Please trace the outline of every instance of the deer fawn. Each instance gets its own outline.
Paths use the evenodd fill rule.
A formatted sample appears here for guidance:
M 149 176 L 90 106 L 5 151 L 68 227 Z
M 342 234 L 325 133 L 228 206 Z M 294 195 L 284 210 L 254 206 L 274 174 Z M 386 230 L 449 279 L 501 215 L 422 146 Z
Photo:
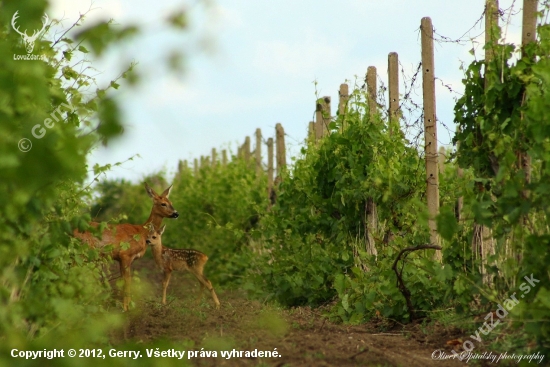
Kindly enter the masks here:
M 112 245 L 113 249 L 111 253 L 112 259 L 119 262 L 121 274 L 124 280 L 124 290 L 123 307 L 124 311 L 128 310 L 130 299 L 131 265 L 135 259 L 142 257 L 146 251 L 146 240 L 149 232 L 148 225 L 152 225 L 156 228 L 160 227 L 163 218 L 177 218 L 179 215 L 168 198 L 172 187 L 167 188 L 161 195 L 157 195 L 145 182 L 145 188 L 148 194 L 153 199 L 153 206 L 150 215 L 145 224 L 138 225 L 126 224 L 110 225 L 103 231 L 100 238 L 98 238 L 88 231 L 84 232 L 79 232 L 77 228 L 73 231 L 74 236 L 91 246 L 97 248 L 101 248 L 107 245 Z M 90 226 L 97 228 L 100 223 L 92 222 Z
M 152 226 L 150 226 L 149 233 L 147 237 L 146 243 L 151 246 L 156 265 L 164 271 L 163 286 L 163 294 L 162 303 L 166 305 L 166 293 L 172 271 L 179 270 L 188 271 L 195 276 L 201 285 L 201 290 L 205 287 L 209 290 L 215 304 L 216 309 L 219 309 L 220 303 L 211 283 L 203 274 L 204 267 L 209 257 L 201 252 L 191 249 L 174 249 L 168 248 L 162 245 L 161 239 L 165 226 L 157 230 Z

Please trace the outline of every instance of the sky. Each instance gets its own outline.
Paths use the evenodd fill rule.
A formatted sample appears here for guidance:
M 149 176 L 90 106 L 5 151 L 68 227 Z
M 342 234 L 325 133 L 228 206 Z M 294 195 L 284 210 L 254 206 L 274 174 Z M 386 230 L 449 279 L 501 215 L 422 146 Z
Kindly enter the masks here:
M 289 156 L 297 156 L 307 134 L 308 123 L 313 119 L 316 96 L 332 96 L 333 114 L 338 100 L 339 85 L 347 81 L 361 85 L 368 67 L 376 66 L 380 83 L 387 84 L 387 60 L 389 52 L 397 52 L 405 77 L 412 77 L 421 59 L 419 27 L 422 17 L 431 16 L 437 38 L 462 39 L 463 43 L 435 42 L 436 101 L 439 145 L 449 145 L 452 138 L 454 99 L 460 97 L 463 73 L 460 66 L 482 56 L 484 21 L 478 22 L 484 10 L 484 0 L 443 1 L 439 0 L 316 0 L 208 0 L 205 4 L 200 1 L 158 0 L 154 2 L 139 0 L 51 0 L 48 15 L 69 25 L 90 8 L 84 27 L 111 18 L 121 26 L 139 24 L 144 31 L 130 42 L 111 48 L 103 58 L 93 61 L 99 86 L 117 76 L 129 62 L 135 61 L 142 80 L 138 87 L 126 87 L 123 83 L 116 95 L 124 111 L 125 132 L 122 137 L 92 152 L 89 158 L 89 165 L 115 163 L 140 155 L 107 173 L 107 179 L 124 178 L 138 183 L 147 175 L 163 170 L 170 178 L 176 171 L 179 160 L 198 158 L 210 154 L 212 148 L 236 150 L 248 135 L 252 139 L 256 128 L 261 128 L 264 140 L 275 135 L 275 124 L 279 122 L 284 126 Z M 163 25 L 162 19 L 180 9 L 186 9 L 189 16 L 189 32 L 178 32 Z M 163 61 L 175 49 L 185 54 L 185 67 L 182 73 L 170 72 Z M 505 33 L 507 42 L 520 42 L 520 13 L 512 16 Z M 500 0 L 500 7 L 505 10 L 514 4 L 514 11 L 521 10 L 519 2 Z M 416 89 L 411 95 L 421 102 L 422 89 Z M 400 75 L 400 94 L 405 79 Z

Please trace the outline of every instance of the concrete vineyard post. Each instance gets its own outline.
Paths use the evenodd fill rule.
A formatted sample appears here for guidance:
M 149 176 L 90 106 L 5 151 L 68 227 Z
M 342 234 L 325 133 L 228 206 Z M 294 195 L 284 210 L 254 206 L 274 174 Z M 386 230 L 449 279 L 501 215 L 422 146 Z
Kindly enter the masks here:
M 328 95 L 317 100 L 316 103 L 315 123 L 316 139 L 317 142 L 324 136 L 328 134 L 329 130 L 329 125 L 331 118 L 331 99 Z
M 268 195 L 271 196 L 271 193 L 273 189 L 273 170 L 274 172 L 273 163 L 273 138 L 269 138 L 267 142 L 268 157 L 267 168 L 267 172 L 268 178 L 267 176 L 268 186 Z
M 498 23 L 499 9 L 498 0 L 486 0 L 485 13 L 485 60 L 488 64 L 494 57 L 494 49 L 490 45 L 497 42 L 499 37 Z M 485 80 L 485 85 L 487 88 L 487 80 Z
M 316 138 L 315 122 L 314 121 L 310 121 L 308 127 L 308 140 L 311 142 L 315 142 Z
M 378 227 L 376 204 L 373 198 L 369 197 L 366 201 L 365 206 L 365 231 L 367 243 L 366 246 L 366 250 L 369 255 L 377 256 L 377 251 L 374 239 L 374 233 Z M 369 112 L 371 124 L 375 121 L 373 120 L 377 113 L 376 93 L 377 89 L 376 82 L 376 68 L 373 66 L 369 66 L 367 70 L 366 78 Z
M 257 128 L 255 133 L 256 137 L 255 155 L 256 169 L 256 174 L 259 176 L 262 171 L 262 157 L 261 152 L 262 138 L 261 129 Z
M 339 99 L 338 114 L 340 122 L 340 128 L 341 132 L 344 128 L 345 120 L 345 115 L 347 106 L 349 99 L 349 89 L 348 84 L 344 83 L 340 85 L 339 92 Z
M 282 173 L 283 167 L 287 166 L 286 165 L 286 158 L 284 134 L 284 130 L 281 124 L 277 122 L 276 127 L 276 147 L 277 169 L 277 175 L 280 179 Z
M 322 120 L 323 120 L 322 113 L 322 106 L 320 102 L 316 101 L 315 117 L 315 121 L 314 125 L 315 129 L 315 141 L 317 146 L 319 142 L 322 139 L 324 132 Z
M 376 78 L 377 76 L 376 72 L 376 67 L 370 65 L 367 70 L 366 79 L 368 99 L 368 103 L 370 115 L 373 116 L 376 114 L 377 110 L 376 95 L 377 97 L 377 82 Z
M 322 111 L 323 131 L 323 135 L 328 135 L 330 130 L 329 129 L 329 125 L 331 121 L 331 97 L 327 96 L 324 96 L 322 100 Z
M 421 34 L 423 81 L 423 98 L 425 141 L 426 176 L 427 188 L 427 203 L 429 216 L 430 241 L 432 245 L 440 245 L 440 240 L 437 230 L 435 218 L 439 210 L 439 181 L 438 160 L 436 107 L 435 94 L 434 63 L 433 30 L 432 21 L 428 16 L 421 19 Z M 441 261 L 442 257 L 440 250 L 435 250 L 434 259 Z
M 536 34 L 537 14 L 538 0 L 524 0 L 523 3 L 522 37 L 522 49 L 529 44 L 536 41 Z M 525 175 L 525 184 L 528 185 L 531 181 L 531 158 L 527 152 L 520 152 L 520 166 Z M 525 198 L 529 198 L 529 191 L 525 188 L 522 193 Z M 521 56 L 525 57 L 524 52 Z M 525 221 L 528 218 L 524 218 Z
M 389 109 L 388 113 L 389 117 L 389 130 L 390 134 L 393 134 L 395 128 L 399 128 L 399 119 L 400 115 L 399 110 L 399 80 L 398 59 L 398 55 L 395 51 L 388 54 L 388 83 L 389 105 Z
M 246 162 L 249 162 L 250 160 L 251 155 L 250 146 L 250 138 L 248 135 L 246 138 L 245 136 L 245 141 L 243 147 L 244 153 L 244 158 Z

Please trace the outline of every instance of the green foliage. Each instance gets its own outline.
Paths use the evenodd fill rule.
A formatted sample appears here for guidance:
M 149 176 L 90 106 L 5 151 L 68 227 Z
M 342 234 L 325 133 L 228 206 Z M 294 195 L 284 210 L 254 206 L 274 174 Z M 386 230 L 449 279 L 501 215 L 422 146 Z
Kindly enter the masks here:
M 424 186 L 424 165 L 418 151 L 405 140 L 395 126 L 393 135 L 378 116 L 371 117 L 366 108 L 365 94 L 355 90 L 345 115 L 331 124 L 335 130 L 316 147 L 312 144 L 303 151 L 304 157 L 297 161 L 292 172 L 284 177 L 278 189 L 277 203 L 263 219 L 264 239 L 272 264 L 269 268 L 264 269 L 262 283 L 275 299 L 288 306 L 304 304 L 319 305 L 338 296 L 342 303 L 337 312 L 343 320 L 363 320 L 367 311 L 381 305 L 374 294 L 384 294 L 389 301 L 384 312 L 390 316 L 399 318 L 403 316 L 402 305 L 393 301 L 397 289 L 393 286 L 395 279 L 390 267 L 379 266 L 392 261 L 391 255 L 399 248 L 396 241 L 387 242 L 393 235 L 406 236 L 411 243 L 422 244 L 428 240 L 425 207 L 420 197 Z M 379 225 L 373 233 L 377 247 L 382 246 L 378 261 L 366 255 L 366 204 L 370 197 L 376 202 Z M 376 273 L 374 268 L 386 269 L 374 276 L 378 281 L 363 283 Z M 365 274 L 366 266 L 374 269 Z
M 72 348 L 107 345 L 109 332 L 121 325 L 121 316 L 112 312 L 110 291 L 102 270 L 105 260 L 94 250 L 82 245 L 72 237 L 73 228 L 86 226 L 91 217 L 80 213 L 90 199 L 90 188 L 83 185 L 87 175 L 86 156 L 97 143 L 107 143 L 123 132 L 117 101 L 109 92 L 119 87 L 120 79 L 113 80 L 108 87 L 90 93 L 94 80 L 86 46 L 76 42 L 65 33 L 50 35 L 51 22 L 35 43 L 32 56 L 41 56 L 36 60 L 19 60 L 14 55 L 28 56 L 20 35 L 14 32 L 10 24 L 12 16 L 18 10 L 21 22 L 40 21 L 46 9 L 47 2 L 43 0 L 16 1 L 10 0 L 0 2 L 0 170 L 0 366 L 17 364 L 10 355 L 11 348 L 22 350 L 59 349 L 59 340 L 69 341 Z M 93 44 L 96 52 L 123 38 L 122 32 L 104 28 Z M 43 359 L 25 361 L 27 365 L 44 365 Z M 94 167 L 97 174 L 105 171 L 106 167 Z M 120 359 L 111 361 L 114 365 L 126 363 Z M 122 77 L 132 78 L 130 68 Z M 93 360 L 81 360 L 78 364 L 85 365 Z M 60 363 L 75 363 L 70 358 Z M 76 26 L 81 25 L 83 15 Z
M 151 201 L 144 188 L 143 184 L 136 185 L 122 179 L 123 180 L 105 180 L 97 183 L 94 189 L 98 197 L 94 202 L 91 208 L 91 216 L 94 221 L 101 222 L 125 220 L 124 222 L 135 224 L 145 223 L 148 218 L 151 211 Z M 156 188 L 157 194 L 161 194 L 162 191 L 169 186 L 164 178 L 160 174 L 151 176 L 145 178 L 144 181 Z
M 517 51 L 513 45 L 491 45 L 495 56 L 491 62 L 475 61 L 468 68 L 464 81 L 466 92 L 456 103 L 455 114 L 459 129 L 454 141 L 459 144 L 456 155 L 446 153 L 446 166 L 440 177 L 440 214 L 437 219 L 437 229 L 444 242 L 444 266 L 430 260 L 429 254 L 413 253 L 399 264 L 415 310 L 425 316 L 432 310 L 452 306 L 459 313 L 470 313 L 472 307 L 488 310 L 526 275 L 536 274 L 547 281 L 548 247 L 548 164 L 549 134 L 547 114 L 549 109 L 548 86 L 550 79 L 548 24 L 539 27 L 540 41 L 525 47 L 521 58 L 512 61 Z M 332 132 L 316 146 L 312 144 L 302 151 L 303 156 L 283 178 L 278 190 L 277 203 L 262 221 L 263 235 L 267 253 L 261 261 L 271 264 L 262 273 L 260 284 L 275 299 L 284 305 L 319 304 L 336 299 L 333 316 L 348 322 L 360 322 L 376 314 L 404 321 L 409 315 L 403 296 L 398 290 L 392 266 L 399 249 L 429 242 L 423 198 L 425 175 L 423 160 L 418 150 L 407 142 L 397 131 L 395 121 L 390 123 L 393 135 L 381 120 L 371 117 L 360 92 L 355 91 L 345 113 L 330 124 Z M 544 300 L 548 292 L 546 286 L 538 286 L 513 313 L 521 319 L 547 320 L 549 310 Z M 373 231 L 378 257 L 366 255 L 365 210 L 369 197 L 376 203 L 379 225 Z M 473 237 L 483 236 L 480 224 L 490 229 L 495 239 L 495 252 L 485 252 L 482 258 L 472 247 Z M 525 323 L 518 321 L 544 350 L 549 331 L 545 323 Z M 518 157 L 530 156 L 530 177 L 524 171 Z M 463 201 L 461 220 L 457 220 L 456 203 L 460 196 Z M 462 176 L 457 178 L 457 162 L 463 169 Z
M 233 160 L 224 166 L 218 161 L 215 167 L 207 166 L 201 168 L 196 176 L 189 170 L 182 171 L 174 182 L 174 188 L 171 195 L 173 205 L 180 213 L 180 217 L 175 221 L 169 223 L 167 231 L 163 237 L 163 244 L 170 247 L 181 248 L 193 248 L 206 253 L 210 258 L 205 272 L 210 280 L 216 284 L 239 285 L 248 281 L 246 276 L 251 270 L 251 264 L 255 249 L 254 242 L 257 238 L 257 228 L 260 214 L 267 208 L 266 179 L 264 175 L 257 177 L 250 164 L 242 160 Z
M 163 236 L 163 245 L 174 248 L 193 248 L 207 254 L 209 261 L 205 271 L 208 277 L 214 284 L 221 285 L 236 286 L 248 281 L 246 275 L 251 269 L 250 265 L 254 256 L 254 242 L 258 237 L 257 228 L 260 214 L 264 212 L 268 205 L 266 191 L 266 179 L 264 175 L 257 177 L 250 165 L 241 160 L 233 160 L 223 167 L 219 161 L 215 167 L 207 166 L 201 168 L 196 176 L 186 168 L 174 178 L 170 199 L 180 215 L 178 219 L 165 221 L 167 229 Z M 107 180 L 97 185 L 98 198 L 92 207 L 92 214 L 100 212 L 99 218 L 107 221 L 120 216 L 132 223 L 144 223 L 148 216 L 151 206 L 142 184 L 132 184 L 123 180 Z M 169 186 L 161 173 L 145 179 L 158 190 Z
M 550 64 L 547 56 L 550 51 L 550 25 L 544 24 L 538 27 L 539 40 L 526 46 L 522 50 L 512 45 L 491 45 L 489 49 L 495 50 L 492 62 L 479 61 L 472 63 L 467 70 L 464 82 L 466 88 L 465 95 L 456 103 L 455 117 L 460 129 L 454 140 L 459 145 L 457 153 L 458 163 L 464 167 L 472 167 L 473 184 L 467 196 L 475 222 L 490 227 L 497 244 L 495 255 L 488 258 L 488 270 L 495 278 L 495 292 L 504 296 L 522 282 L 523 276 L 534 274 L 537 279 L 549 280 L 547 270 L 550 259 L 548 244 L 548 205 L 550 192 L 548 164 L 550 157 L 550 122 L 547 117 L 550 110 L 550 100 L 548 96 L 550 85 Z M 538 323 L 522 322 L 526 319 L 544 320 L 550 317 L 550 306 L 541 300 L 548 294 L 545 286 L 539 286 L 522 300 L 521 305 L 513 310 L 514 316 L 519 319 L 518 326 L 523 326 L 527 332 L 538 340 L 539 348 L 547 351 L 550 347 L 547 343 L 550 332 L 550 325 L 544 322 Z M 455 233 L 461 237 L 461 229 L 455 228 L 446 232 L 448 238 Z
M 400 250 L 430 242 L 425 201 L 426 174 L 422 149 L 409 142 L 400 131 L 398 120 L 386 124 L 380 116 L 369 114 L 366 95 L 355 89 L 344 113 L 330 123 L 331 133 L 315 145 L 311 141 L 293 167 L 280 175 L 275 206 L 269 206 L 265 175 L 256 175 L 249 162 L 237 158 L 226 165 L 204 166 L 196 174 L 185 168 L 176 177 L 170 198 L 181 217 L 168 221 L 163 244 L 175 248 L 196 248 L 210 257 L 205 273 L 215 285 L 235 286 L 266 295 L 286 306 L 332 304 L 331 318 L 357 324 L 377 315 L 405 322 L 410 315 L 392 267 Z M 94 79 L 74 64 L 88 64 L 87 55 L 101 55 L 113 44 L 139 33 L 137 26 L 117 27 L 108 21 L 82 31 L 74 38 L 53 39 L 47 34 L 36 42 L 34 53 L 45 56 L 45 61 L 23 61 L 0 57 L 0 325 L 1 350 L 49 348 L 58 337 L 74 341 L 74 347 L 106 344 L 108 332 L 122 321 L 111 313 L 111 299 L 102 269 L 104 258 L 95 250 L 80 245 L 71 235 L 73 228 L 86 228 L 92 217 L 102 222 L 96 233 L 115 220 L 142 223 L 147 219 L 151 204 L 141 184 L 109 180 L 96 185 L 96 199 L 83 183 L 86 176 L 86 155 L 98 144 L 109 144 L 124 131 L 114 90 L 121 87 L 119 78 L 90 94 Z M 411 295 L 412 306 L 420 316 L 429 316 L 431 311 L 452 307 L 459 313 L 470 312 L 471 308 L 489 309 L 531 274 L 540 281 L 509 314 L 515 327 L 524 327 L 526 339 L 536 339 L 540 350 L 548 350 L 549 326 L 550 311 L 547 267 L 550 262 L 548 222 L 550 195 L 550 123 L 548 119 L 550 71 L 550 27 L 545 23 L 538 28 L 539 40 L 520 51 L 512 45 L 490 45 L 494 59 L 473 62 L 465 72 L 465 95 L 456 102 L 455 118 L 460 129 L 453 141 L 458 144 L 456 155 L 449 155 L 440 177 L 440 211 L 436 227 L 443 241 L 443 264 L 433 261 L 431 251 L 414 251 L 396 264 Z M 15 10 L 40 18 L 47 4 L 42 0 L 25 2 L 5 1 L 0 5 L 0 55 L 27 53 L 18 34 L 10 31 L 9 23 Z M 496 249 L 483 260 L 471 244 L 474 236 L 479 236 L 480 223 L 491 230 Z M 377 254 L 369 253 L 366 210 L 368 201 L 376 202 L 378 225 L 370 230 Z M 168 22 L 178 29 L 187 27 L 185 12 L 169 15 Z M 158 190 L 168 186 L 162 173 L 145 179 Z M 458 196 L 463 198 L 462 218 L 458 221 L 455 206 Z M 120 77 L 136 81 L 132 64 Z M 96 179 L 112 166 L 92 167 Z M 530 172 L 525 172 L 521 157 L 530 156 Z M 174 54 L 168 62 L 177 64 L 181 54 Z M 91 216 L 80 213 L 91 202 Z M 464 169 L 462 177 L 457 178 L 458 165 Z
M 88 75 L 73 72 L 67 52 L 79 58 L 81 52 L 64 39 L 55 44 L 44 40 L 35 45 L 34 51 L 45 55 L 46 61 L 21 61 L 6 57 L 0 59 L 0 118 L 1 122 L 0 165 L 0 235 L 2 239 L 0 246 L 2 274 L 0 284 L 0 335 L 9 335 L 17 339 L 26 335 L 29 339 L 48 333 L 93 329 L 80 323 L 83 317 L 100 320 L 111 317 L 102 314 L 107 294 L 101 280 L 102 272 L 98 260 L 88 262 L 88 258 L 97 259 L 97 254 L 72 240 L 69 222 L 80 218 L 79 212 L 87 191 L 80 186 L 86 175 L 86 155 L 96 141 L 104 140 L 107 136 L 99 132 L 82 135 L 78 131 L 90 118 L 94 118 L 97 125 L 106 127 L 119 124 L 117 119 L 106 120 L 96 114 L 104 99 L 95 96 L 87 97 L 82 90 L 91 80 Z M 3 31 L 0 35 L 0 47 L 3 55 L 22 54 L 21 37 L 13 32 Z M 26 6 L 5 1 L 2 5 L 2 24 L 9 24 L 9 18 L 18 8 L 22 14 L 26 9 L 43 10 L 43 3 L 37 1 Z M 22 152 L 18 143 L 21 138 L 28 138 L 32 144 L 30 151 Z M 89 340 L 98 340 L 100 333 L 92 331 Z M 73 80 L 69 83 L 62 82 L 62 77 Z M 103 325 L 94 328 L 104 330 Z

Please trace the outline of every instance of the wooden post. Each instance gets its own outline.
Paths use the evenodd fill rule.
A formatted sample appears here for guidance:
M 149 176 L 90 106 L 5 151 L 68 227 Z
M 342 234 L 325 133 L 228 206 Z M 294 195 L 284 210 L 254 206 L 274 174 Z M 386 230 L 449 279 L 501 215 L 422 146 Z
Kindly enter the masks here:
M 284 130 L 281 124 L 277 122 L 276 127 L 276 144 L 277 166 L 277 175 L 280 179 L 282 173 L 283 167 L 287 166 L 286 165 L 286 156 L 284 136 Z
M 322 106 L 319 100 L 317 100 L 316 103 L 315 122 L 314 127 L 315 125 L 315 139 L 317 145 L 324 135 L 323 123 Z
M 388 113 L 389 119 L 389 132 L 391 136 L 393 133 L 393 127 L 399 127 L 399 119 L 400 115 L 399 110 L 399 78 L 398 59 L 398 55 L 395 51 L 388 54 L 388 77 L 389 109 Z
M 212 148 L 212 158 L 211 156 L 212 162 L 212 168 L 215 168 L 217 161 L 217 153 L 215 148 Z
M 343 116 L 346 110 L 346 108 L 349 98 L 349 89 L 348 84 L 344 83 L 340 85 L 339 94 L 339 101 L 338 112 L 339 116 Z
M 343 131 L 345 123 L 345 114 L 346 112 L 349 99 L 349 89 L 348 84 L 344 83 L 340 85 L 339 94 L 339 99 L 338 114 L 340 122 L 340 131 Z
M 388 96 L 389 100 L 388 119 L 388 126 L 390 137 L 397 131 L 400 131 L 400 124 L 399 117 L 400 119 L 399 102 L 399 78 L 398 55 L 395 51 L 388 54 Z M 390 230 L 387 235 L 387 240 L 389 241 L 394 237 Z
M 498 0 L 486 0 L 485 15 L 485 74 L 484 87 L 488 90 L 491 79 L 488 71 L 491 67 L 491 62 L 495 56 L 494 44 L 498 43 L 500 32 L 498 27 L 499 9 Z M 479 270 L 482 275 L 482 280 L 484 284 L 489 285 L 493 283 L 486 272 L 487 258 L 489 254 L 494 253 L 494 244 L 490 228 L 474 222 L 472 241 L 472 251 L 476 256 L 481 256 L 481 262 Z M 463 199 L 459 198 L 458 206 L 462 206 L 458 210 L 462 211 Z M 458 174 L 464 174 L 461 170 Z
M 526 57 L 524 50 L 526 45 L 536 41 L 536 34 L 537 12 L 538 0 L 524 0 L 523 5 L 522 39 L 522 57 Z M 520 168 L 524 171 L 525 179 L 525 184 L 529 184 L 531 181 L 531 158 L 526 151 L 520 153 Z M 528 190 L 525 189 L 522 191 L 523 197 L 528 198 L 530 194 Z M 528 218 L 524 217 L 524 221 Z
M 224 150 L 222 150 L 222 165 L 225 167 L 227 164 L 227 152 L 224 148 Z
M 329 129 L 329 125 L 331 121 L 331 97 L 329 96 L 324 96 L 323 99 L 322 106 L 323 128 L 323 135 L 328 135 L 330 131 Z
M 255 152 L 256 170 L 256 174 L 259 176 L 262 171 L 262 157 L 261 152 L 262 138 L 261 129 L 257 127 L 256 132 L 256 143 Z
M 195 178 L 198 174 L 199 168 L 198 160 L 196 157 L 194 160 L 194 172 Z
M 377 92 L 376 67 L 370 65 L 367 70 L 366 81 L 367 86 L 368 102 L 370 114 L 371 117 L 375 115 L 377 111 Z
M 316 138 L 315 122 L 314 121 L 310 121 L 308 127 L 308 138 L 310 142 L 315 142 Z
M 458 223 L 462 220 L 462 215 L 464 199 L 463 196 L 459 196 L 457 200 L 455 208 L 455 216 Z M 460 179 L 462 179 L 464 175 L 464 171 L 458 164 L 458 161 L 456 161 L 457 166 L 458 166 L 457 172 L 457 174 L 459 181 L 463 181 Z M 460 148 L 460 142 L 458 142 L 457 145 L 457 150 L 461 149 Z M 461 130 L 460 127 L 457 127 L 457 133 L 460 133 Z
M 248 136 L 246 136 L 245 141 L 243 145 L 244 158 L 246 162 L 249 162 L 250 160 L 251 155 L 250 146 L 250 137 Z
M 182 160 L 179 160 L 178 165 L 178 174 L 181 175 L 184 170 L 184 164 Z
M 273 190 L 273 170 L 274 172 L 273 165 L 273 138 L 269 138 L 267 142 L 268 157 L 267 168 L 268 190 L 268 194 L 271 199 L 271 194 Z
M 325 135 L 329 134 L 329 126 L 331 119 L 331 99 L 329 96 L 325 96 L 316 101 L 315 127 L 316 133 L 316 141 L 318 141 Z
M 369 255 L 377 256 L 377 250 L 375 246 L 374 233 L 378 227 L 376 204 L 373 198 L 369 196 L 365 203 L 365 211 L 364 215 L 366 243 L 366 250 Z M 376 84 L 376 68 L 373 66 L 369 66 L 367 70 L 366 79 L 368 100 L 369 114 L 372 124 L 373 118 L 377 114 L 376 92 L 377 89 Z
M 522 33 L 522 47 L 528 44 L 536 41 L 536 29 L 538 0 L 523 0 L 523 10 Z
M 492 46 L 493 43 L 497 43 L 500 33 L 498 27 L 499 7 L 498 0 L 486 0 L 485 13 L 485 53 L 486 69 L 488 64 L 494 57 L 494 49 Z M 485 87 L 487 88 L 488 79 L 485 79 Z
M 425 16 L 421 21 L 422 69 L 423 67 L 423 98 L 425 138 L 426 181 L 427 183 L 427 202 L 429 217 L 430 241 L 432 245 L 440 245 L 440 240 L 437 230 L 435 218 L 439 210 L 439 190 L 437 138 L 436 106 L 435 95 L 434 63 L 433 42 L 433 28 L 431 19 Z M 441 250 L 435 250 L 434 259 L 440 261 L 442 260 Z

